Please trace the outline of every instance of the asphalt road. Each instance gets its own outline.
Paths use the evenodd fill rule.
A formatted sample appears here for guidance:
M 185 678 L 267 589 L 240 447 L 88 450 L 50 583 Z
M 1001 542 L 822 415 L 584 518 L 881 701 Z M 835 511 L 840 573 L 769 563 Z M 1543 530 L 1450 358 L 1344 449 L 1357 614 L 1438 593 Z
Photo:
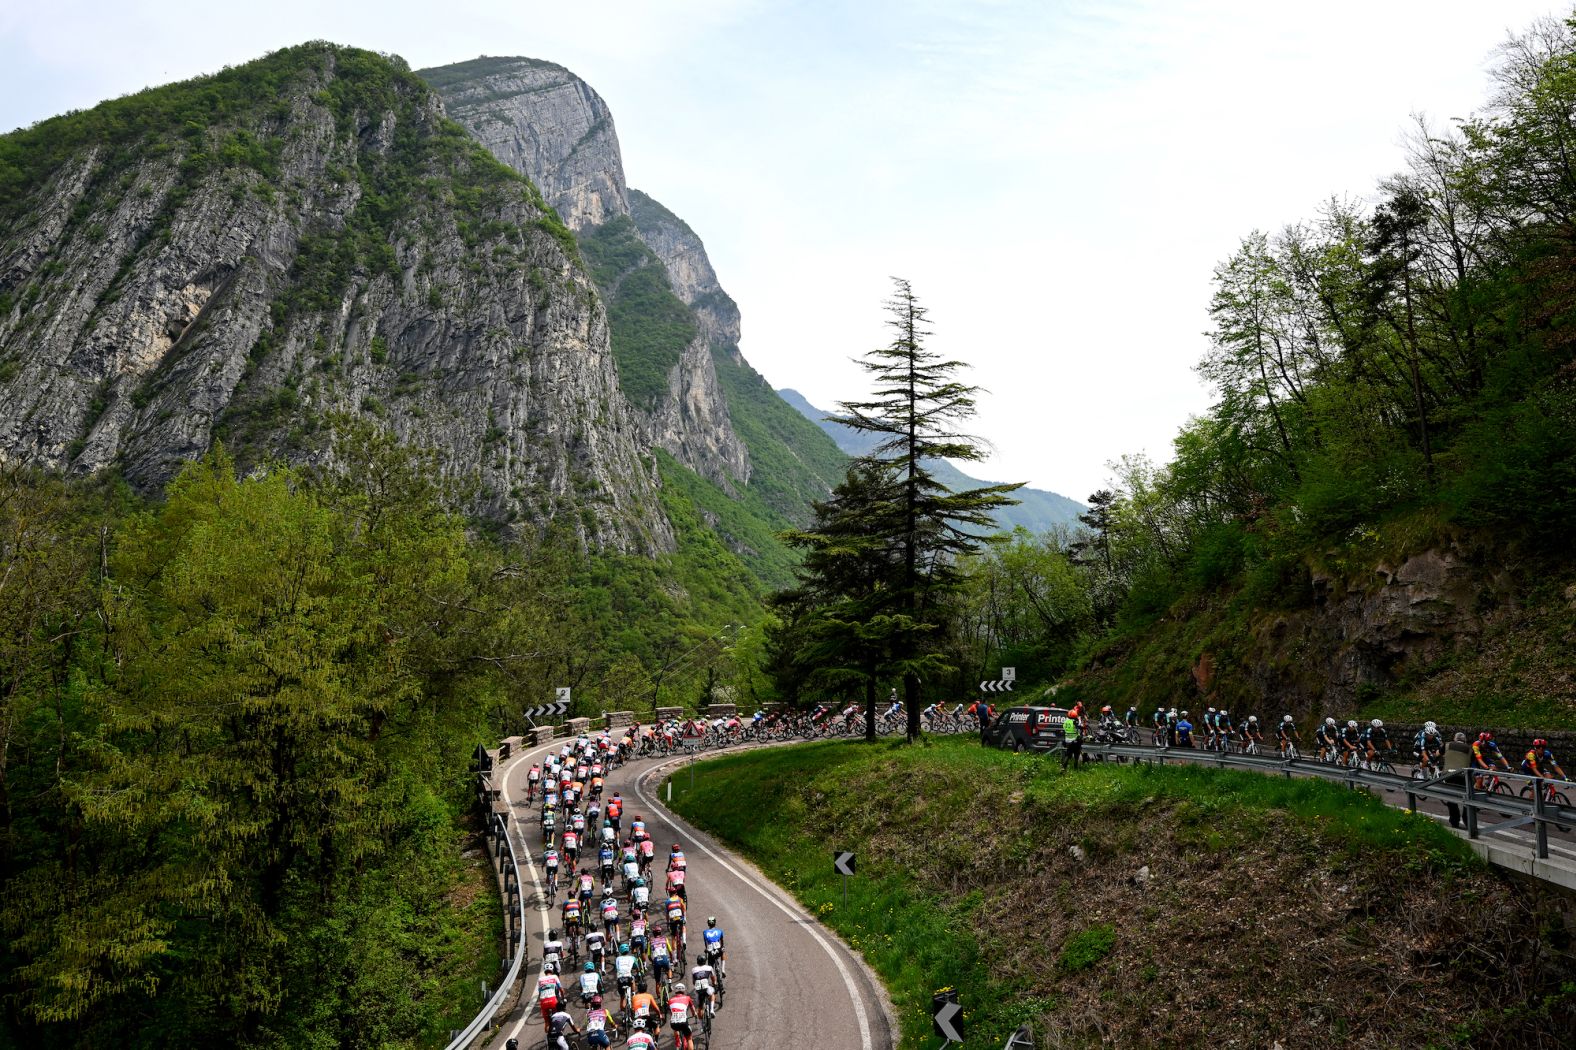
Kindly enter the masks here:
M 625 828 L 638 813 L 657 843 L 657 870 L 673 841 L 681 842 L 687 856 L 691 955 L 684 972 L 693 964 L 706 916 L 715 915 L 727 941 L 727 993 L 713 1027 L 713 1047 L 758 1050 L 801 1050 L 806 1044 L 843 1050 L 891 1050 L 894 1042 L 879 983 L 855 953 L 755 869 L 678 819 L 657 803 L 662 770 L 655 759 L 627 763 L 608 778 L 604 799 L 619 791 L 625 800 Z M 541 891 L 539 809 L 524 804 L 525 771 L 548 747 L 524 751 L 502 766 L 503 797 L 511 804 L 514 841 L 534 861 L 521 872 L 528 896 L 527 919 L 532 950 L 521 980 L 528 999 L 501 1018 L 501 1030 L 487 1046 L 501 1049 L 512 1035 L 523 1050 L 544 1046 L 545 1041 L 534 994 L 545 930 L 558 917 L 557 902 L 548 903 Z M 662 1047 L 671 1047 L 671 1036 L 664 1032 Z M 579 1022 L 584 1013 L 576 1007 L 570 1010 Z

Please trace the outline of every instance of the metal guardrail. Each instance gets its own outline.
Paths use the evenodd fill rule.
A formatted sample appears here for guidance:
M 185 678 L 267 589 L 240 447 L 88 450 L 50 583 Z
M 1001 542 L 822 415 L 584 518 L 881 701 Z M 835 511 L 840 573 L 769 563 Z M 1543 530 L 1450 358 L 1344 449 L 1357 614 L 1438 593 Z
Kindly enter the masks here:
M 1534 832 L 1533 851 L 1538 860 L 1549 859 L 1548 832 L 1551 824 L 1565 831 L 1576 826 L 1576 807 L 1557 805 L 1544 799 L 1545 785 L 1567 783 L 1506 771 L 1491 773 L 1462 769 L 1423 779 L 1342 766 L 1303 758 L 1287 760 L 1276 756 L 1218 752 L 1205 749 L 1145 747 L 1141 745 L 1095 744 L 1086 741 L 1082 750 L 1085 756 L 1117 757 L 1162 764 L 1168 762 L 1250 769 L 1271 774 L 1312 776 L 1349 785 L 1402 793 L 1408 797 L 1408 809 L 1415 812 L 1418 798 L 1430 798 L 1462 807 L 1468 838 L 1477 839 L 1483 832 L 1504 831 L 1530 826 Z M 1533 785 L 1530 798 L 1521 798 L 1518 794 L 1488 793 L 1473 783 L 1480 776 Z M 1479 814 L 1485 809 L 1507 819 L 1483 826 Z
M 496 843 L 494 851 L 504 883 L 503 892 L 507 902 L 505 912 L 509 920 L 509 935 L 512 951 L 510 966 L 500 986 L 470 1023 L 448 1045 L 446 1050 L 462 1050 L 486 1029 L 512 990 L 526 961 L 528 944 L 526 933 L 525 898 L 521 884 L 519 863 L 506 818 L 490 808 L 496 792 L 491 785 L 490 769 L 478 772 L 478 797 L 487 816 L 486 834 Z

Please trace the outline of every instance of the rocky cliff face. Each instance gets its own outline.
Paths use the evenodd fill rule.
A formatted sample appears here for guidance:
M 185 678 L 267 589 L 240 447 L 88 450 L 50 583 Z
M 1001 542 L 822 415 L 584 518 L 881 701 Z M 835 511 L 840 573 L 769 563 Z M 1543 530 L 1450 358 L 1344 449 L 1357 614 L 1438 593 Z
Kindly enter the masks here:
M 638 190 L 631 190 L 629 195 L 631 216 L 641 237 L 666 268 L 675 294 L 694 311 L 710 344 L 736 353 L 741 337 L 741 321 L 738 307 L 722 288 L 701 240 L 688 225 L 650 196 Z
M 620 151 L 611 113 L 603 100 L 588 84 L 562 67 L 530 58 L 482 58 L 419 72 L 442 95 L 447 113 L 465 127 L 499 160 L 530 178 L 573 231 L 581 232 L 630 211 Z
M 643 460 L 644 422 L 632 415 L 619 388 L 605 311 L 565 231 L 529 182 L 499 166 L 448 121 L 424 82 L 379 55 L 311 44 L 196 82 L 156 89 L 8 136 L 20 172 L 0 195 L 0 451 L 52 467 L 84 472 L 116 463 L 138 485 L 156 487 L 220 436 L 249 459 L 275 454 L 302 460 L 328 455 L 328 422 L 337 412 L 373 417 L 403 438 L 438 449 L 448 471 L 480 481 L 479 510 L 502 522 L 566 524 L 591 544 L 629 552 L 672 548 L 672 530 L 659 508 L 652 466 Z M 622 201 L 620 184 L 605 199 Z
M 598 236 L 618 249 L 603 255 L 609 264 L 595 269 L 599 287 L 609 302 L 616 330 L 621 322 L 653 328 L 657 319 L 620 307 L 616 300 L 629 273 L 654 263 L 664 271 L 662 290 L 640 281 L 643 305 L 669 292 L 692 311 L 695 333 L 678 353 L 653 352 L 648 340 L 614 335 L 623 377 L 646 441 L 728 490 L 750 479 L 750 453 L 735 431 L 711 356 L 712 345 L 738 346 L 739 312 L 720 287 L 699 240 L 688 227 L 644 194 L 627 190 L 611 112 L 591 87 L 561 67 L 526 58 L 484 58 L 420 71 L 442 96 L 446 109 L 500 160 L 533 180 L 581 237 Z M 653 256 L 631 248 L 621 229 L 606 226 L 631 214 L 633 203 L 639 208 L 634 232 Z M 656 365 L 664 371 L 657 397 L 646 397 L 641 378 Z

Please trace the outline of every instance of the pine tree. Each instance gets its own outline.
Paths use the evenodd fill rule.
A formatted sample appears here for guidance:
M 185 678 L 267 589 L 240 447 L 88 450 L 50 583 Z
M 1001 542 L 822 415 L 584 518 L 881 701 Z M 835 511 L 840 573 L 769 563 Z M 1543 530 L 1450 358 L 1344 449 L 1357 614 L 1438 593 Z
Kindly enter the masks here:
M 875 390 L 870 400 L 842 402 L 841 424 L 877 436 L 879 442 L 867 458 L 890 469 L 895 492 L 889 513 L 877 517 L 886 530 L 878 535 L 894 546 L 899 560 L 890 586 L 894 592 L 890 666 L 902 675 L 910 741 L 920 733 L 919 704 L 921 673 L 935 665 L 940 599 L 958 584 L 956 557 L 979 549 L 982 534 L 993 529 L 992 511 L 1017 502 L 1008 495 L 1023 484 L 993 485 L 952 493 L 934 477 L 930 465 L 940 459 L 975 461 L 985 458 L 979 440 L 957 429 L 974 414 L 978 388 L 953 378 L 964 363 L 945 359 L 925 348 L 927 312 L 906 280 L 894 277 L 894 294 L 887 304 L 893 338 L 887 346 L 870 352 L 860 364 L 875 378 Z

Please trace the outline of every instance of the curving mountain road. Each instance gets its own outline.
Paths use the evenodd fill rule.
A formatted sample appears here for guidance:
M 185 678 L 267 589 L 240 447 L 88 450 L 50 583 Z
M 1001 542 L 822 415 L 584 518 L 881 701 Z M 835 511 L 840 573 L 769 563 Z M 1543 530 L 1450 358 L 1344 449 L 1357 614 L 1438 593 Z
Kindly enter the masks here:
M 707 915 L 715 915 L 728 940 L 727 995 L 714 1025 L 713 1046 L 765 1050 L 800 1050 L 806 1043 L 849 1050 L 891 1050 L 895 1042 L 883 989 L 861 960 L 792 899 L 752 867 L 660 806 L 655 793 L 664 768 L 675 761 L 641 760 L 625 765 L 608 777 L 604 799 L 619 791 L 625 799 L 626 828 L 636 814 L 642 816 L 658 845 L 658 868 L 671 842 L 682 842 L 688 861 L 691 929 L 701 928 Z M 530 961 L 522 975 L 525 1000 L 501 1018 L 501 1030 L 487 1045 L 501 1050 L 510 1036 L 523 1048 L 541 1047 L 545 1042 L 534 995 L 545 931 L 558 918 L 557 903 L 545 900 L 540 864 L 539 810 L 524 803 L 525 770 L 559 742 L 519 753 L 502 766 L 502 792 L 512 811 L 511 833 L 522 856 L 533 858 L 521 871 L 526 890 Z M 699 938 L 691 933 L 691 966 Z M 570 1010 L 579 1022 L 584 1013 L 576 1007 Z M 662 1047 L 672 1045 L 665 1032 Z

